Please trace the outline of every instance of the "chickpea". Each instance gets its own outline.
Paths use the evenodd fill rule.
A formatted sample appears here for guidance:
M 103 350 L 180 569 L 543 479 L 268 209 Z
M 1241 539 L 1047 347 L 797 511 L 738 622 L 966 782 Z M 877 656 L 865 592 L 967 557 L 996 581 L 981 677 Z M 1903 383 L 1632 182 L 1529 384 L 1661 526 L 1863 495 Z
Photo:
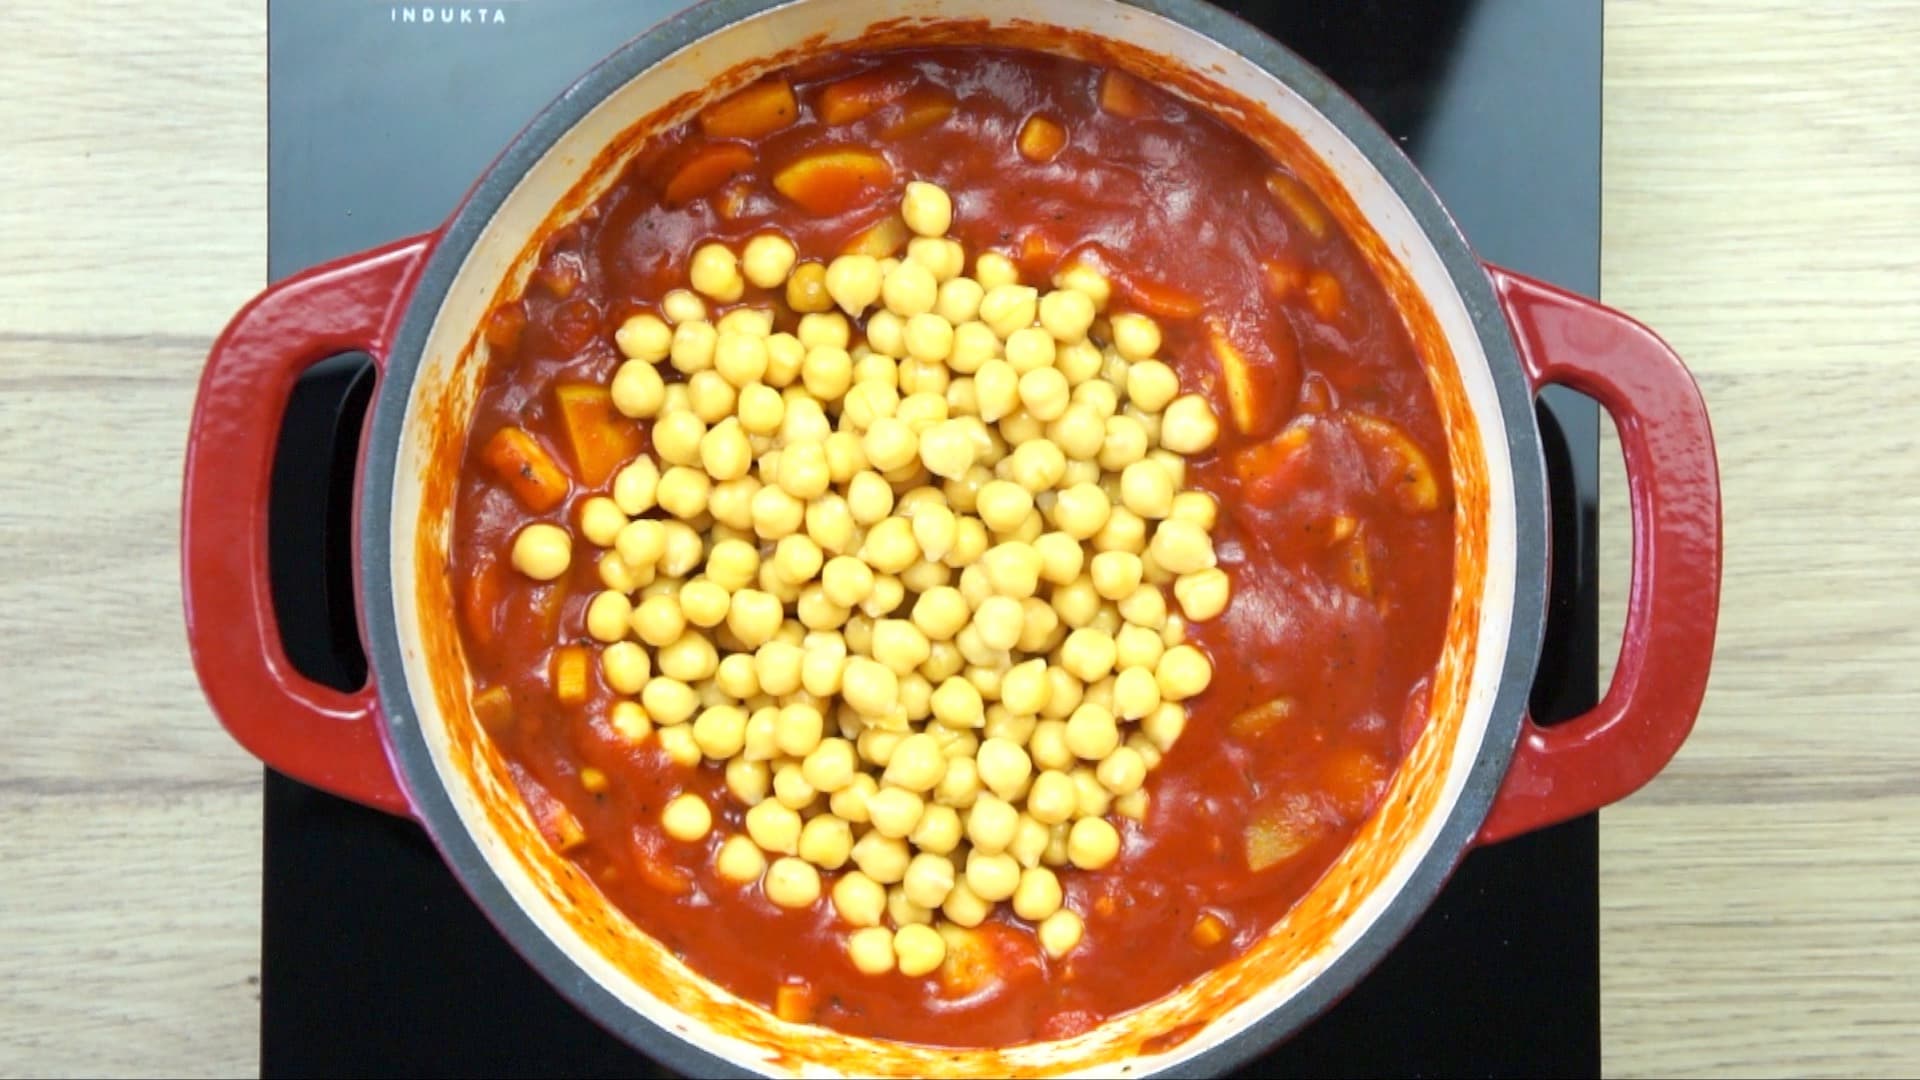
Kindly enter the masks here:
M 1097 593 L 1102 597 L 1116 602 L 1129 596 L 1140 587 L 1144 571 L 1141 557 L 1128 550 L 1104 550 L 1095 555 L 1090 562 L 1089 576 Z M 1123 511 L 1115 511 L 1116 519 L 1110 519 L 1110 526 Z
M 1187 394 L 1174 399 L 1166 408 L 1160 431 L 1160 445 L 1177 454 L 1198 454 L 1210 448 L 1218 436 L 1219 424 L 1207 402 L 1197 395 Z
M 624 594 L 608 590 L 596 594 L 588 604 L 585 620 L 587 631 L 595 640 L 606 643 L 616 642 L 626 637 L 629 630 L 634 609 L 628 597 Z
M 895 968 L 894 932 L 883 927 L 870 926 L 855 930 L 848 936 L 848 956 L 855 969 L 866 975 L 883 975 Z
M 849 658 L 843 675 L 842 698 L 859 713 L 871 717 L 883 716 L 898 702 L 898 678 L 892 670 L 881 664 L 865 657 L 856 656 Z
M 1030 287 L 1011 284 L 988 287 L 981 304 L 980 317 L 1003 342 L 1016 331 L 1033 326 L 1037 315 L 1038 291 Z
M 999 799 L 1008 800 L 1016 798 L 1027 787 L 1032 771 L 1032 765 L 1026 750 L 1013 741 L 1003 738 L 990 738 L 981 744 L 975 763 L 981 780 Z
M 851 827 L 845 820 L 828 813 L 807 820 L 803 826 L 798 843 L 798 857 L 823 869 L 834 870 L 841 868 L 849 859 L 853 842 Z
M 727 790 L 744 805 L 751 807 L 766 799 L 771 789 L 771 771 L 764 761 L 750 761 L 743 757 L 734 757 L 727 762 L 724 773 Z
M 886 893 L 884 886 L 856 869 L 842 874 L 833 886 L 831 897 L 834 907 L 843 920 L 856 927 L 876 927 L 885 911 Z
M 712 816 L 709 807 L 699 796 L 687 792 L 675 797 L 666 804 L 661 813 L 662 828 L 672 838 L 686 842 L 693 842 L 704 838 L 712 827 Z
M 904 342 L 907 355 L 924 364 L 938 364 L 948 359 L 952 351 L 954 340 L 953 326 L 947 319 L 933 312 L 924 312 L 912 316 L 906 323 Z M 924 378 L 916 376 L 916 383 L 938 377 L 930 376 Z M 945 370 L 937 367 L 935 371 Z
M 743 818 L 747 833 L 762 850 L 775 854 L 793 855 L 797 853 L 799 837 L 802 825 L 799 813 L 779 801 L 765 800 L 749 808 Z
M 774 860 L 767 869 L 762 884 L 763 890 L 768 899 L 778 906 L 792 909 L 808 907 L 818 900 L 822 890 L 821 881 L 818 871 L 812 864 L 797 857 L 785 856 Z
M 1068 840 L 1069 858 L 1073 865 L 1084 870 L 1099 870 L 1111 863 L 1119 853 L 1119 837 L 1116 829 L 1101 817 L 1086 817 L 1072 823 Z
M 717 328 L 703 320 L 676 325 L 670 347 L 670 362 L 676 370 L 689 375 L 712 369 L 718 339 Z M 663 400 L 663 407 L 659 410 L 662 417 L 674 415 L 670 400 Z
M 1046 673 L 1047 663 L 1040 657 L 1014 665 L 1006 671 L 999 689 L 1001 702 L 1011 710 L 1020 713 L 1038 713 L 1047 703 L 1050 686 Z
M 882 279 L 879 261 L 869 255 L 841 255 L 828 264 L 824 280 L 826 290 L 838 306 L 849 316 L 857 316 L 880 298 Z M 805 343 L 807 338 L 802 333 L 801 340 Z
M 804 758 L 820 745 L 824 729 L 824 717 L 816 706 L 802 702 L 795 702 L 782 707 L 777 714 L 774 731 L 775 742 L 780 752 L 791 757 Z
M 1119 744 L 1119 734 L 1115 718 L 1110 709 L 1094 703 L 1083 703 L 1068 719 L 1065 732 L 1067 748 L 1073 755 L 1084 760 L 1097 761 L 1108 757 Z
M 955 324 L 954 339 L 947 361 L 950 370 L 963 375 L 975 375 L 987 362 L 1003 357 L 1003 345 L 993 329 L 973 316 L 963 319 L 953 318 L 962 311 L 957 307 L 939 312 Z M 964 290 L 965 299 L 973 306 L 975 317 L 982 299 L 974 297 L 971 290 Z
M 829 795 L 829 809 L 838 816 L 854 824 L 868 824 L 870 820 L 868 805 L 872 797 L 878 790 L 878 783 L 871 774 L 857 771 L 847 786 Z
M 885 275 L 882 283 L 881 298 L 887 310 L 904 319 L 931 312 L 936 301 L 938 286 L 931 271 L 918 263 L 908 262 L 897 265 Z
M 1038 866 L 1022 870 L 1012 897 L 1012 905 L 1016 915 L 1033 922 L 1040 922 L 1060 910 L 1064 894 L 1058 879 L 1052 870 Z
M 644 649 L 632 641 L 618 641 L 607 646 L 601 657 L 602 674 L 609 687 L 617 693 L 626 694 L 638 694 L 645 685 L 650 675 L 650 663 Z
M 947 772 L 934 792 L 936 804 L 960 810 L 969 809 L 979 796 L 981 789 L 975 761 L 967 758 L 958 758 L 949 762 Z
M 1146 717 L 1161 706 L 1162 695 L 1154 670 L 1160 659 L 1157 655 L 1152 664 L 1124 667 L 1115 678 L 1112 697 L 1112 709 L 1119 717 L 1136 720 Z M 1152 637 L 1155 645 L 1160 645 L 1160 639 L 1149 631 L 1141 631 Z M 1142 630 L 1131 626 L 1126 630 Z
M 1091 296 L 1072 288 L 1063 288 L 1050 292 L 1039 301 L 1038 316 L 1041 324 L 1052 337 L 1063 343 L 1076 343 L 1084 341 L 1096 315 L 1095 304 Z
M 1215 566 L 1215 555 L 1210 538 L 1204 530 L 1189 521 L 1169 518 L 1158 525 L 1147 548 L 1156 564 L 1174 575 L 1191 574 Z
M 992 903 L 1011 898 L 1017 890 L 1022 870 L 1015 859 L 1003 851 L 989 852 L 977 846 L 968 855 L 966 862 L 965 879 L 968 888 L 981 899 Z
M 1078 945 L 1083 935 L 1084 924 L 1080 916 L 1070 909 L 1062 908 L 1041 921 L 1037 931 L 1038 938 L 1043 949 L 1050 957 L 1057 959 L 1065 955 Z
M 1170 702 L 1181 702 L 1203 691 L 1211 681 L 1212 669 L 1206 655 L 1193 646 L 1181 644 L 1168 649 L 1156 666 L 1156 677 L 1162 698 Z
M 938 855 L 945 855 L 954 851 L 958 846 L 963 833 L 963 827 L 957 810 L 946 805 L 931 804 L 925 806 L 918 822 L 909 837 L 910 843 L 921 851 Z M 939 905 L 933 904 L 924 906 L 935 907 Z
M 1008 802 L 994 794 L 980 793 L 971 805 L 966 816 L 966 836 L 978 851 L 1002 852 L 1014 840 L 1020 813 Z
M 667 322 L 678 325 L 698 321 L 703 321 L 708 317 L 705 303 L 697 294 L 684 289 L 676 289 L 668 292 L 662 299 L 660 306 L 660 312 Z
M 1116 796 L 1128 796 L 1142 789 L 1148 766 L 1139 751 L 1127 746 L 1120 746 L 1096 767 L 1096 777 L 1107 790 Z
M 921 237 L 943 237 L 951 226 L 953 208 L 951 199 L 947 192 L 937 185 L 920 181 L 911 181 L 906 185 L 902 202 L 902 214 L 909 228 Z
M 910 861 L 911 856 L 907 843 L 903 839 L 885 836 L 876 829 L 863 836 L 855 843 L 852 854 L 853 860 L 863 873 L 877 882 L 888 885 L 900 882 Z
M 787 281 L 797 256 L 794 245 L 784 237 L 776 234 L 761 234 L 748 241 L 741 254 L 741 268 L 747 281 L 760 288 L 775 288 Z
M 917 906 L 929 909 L 938 908 L 945 900 L 955 882 L 954 864 L 943 855 L 922 852 L 912 858 L 901 884 L 905 897 Z
M 701 245 L 694 253 L 690 265 L 690 280 L 695 290 L 723 303 L 730 303 L 741 298 L 744 287 L 737 258 L 731 250 L 718 243 Z
M 572 544 L 570 535 L 561 527 L 545 523 L 535 523 L 525 527 L 516 535 L 512 546 L 511 561 L 514 567 L 528 577 L 541 581 L 552 581 L 564 574 L 570 565 Z
M 901 927 L 894 932 L 893 947 L 899 972 L 909 977 L 920 977 L 935 971 L 945 961 L 947 948 L 944 938 L 929 925 L 913 924 Z
M 715 865 L 716 872 L 722 879 L 734 884 L 742 884 L 759 880 L 766 866 L 766 860 L 758 847 L 749 838 L 739 835 L 733 835 L 724 840 L 716 854 Z
M 808 261 L 800 264 L 793 269 L 786 283 L 786 297 L 789 307 L 801 314 L 819 313 L 829 311 L 834 303 L 825 286 L 825 268 L 821 263 Z
M 1225 610 L 1229 599 L 1230 585 L 1226 572 L 1217 567 L 1211 567 L 1179 576 L 1174 585 L 1174 592 L 1186 617 L 1191 620 L 1205 620 L 1217 617 Z
M 1009 541 L 990 548 L 981 555 L 981 567 L 995 594 L 1018 599 L 1033 595 L 1037 590 L 1042 556 L 1029 544 L 1018 541 Z

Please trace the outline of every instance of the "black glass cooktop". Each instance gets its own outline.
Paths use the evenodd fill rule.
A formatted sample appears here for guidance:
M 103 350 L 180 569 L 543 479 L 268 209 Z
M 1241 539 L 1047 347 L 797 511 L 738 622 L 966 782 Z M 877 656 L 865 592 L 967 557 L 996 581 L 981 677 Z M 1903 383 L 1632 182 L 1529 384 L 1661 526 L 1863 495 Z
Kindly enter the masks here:
M 457 885 L 418 826 L 346 803 L 270 773 L 266 777 L 261 1071 L 267 1075 L 663 1075 L 661 1070 L 574 1011 L 507 947 Z M 679 5 L 675 0 L 514 0 L 430 5 L 382 0 L 269 0 L 270 274 L 276 280 L 309 265 L 436 225 L 514 132 L 584 69 Z M 1404 143 L 1483 256 L 1592 296 L 1599 286 L 1600 0 L 1297 2 L 1232 7 L 1331 74 Z M 1471 855 L 1422 922 L 1378 970 L 1346 999 L 1251 1070 L 1264 1075 L 1598 1075 L 1599 1059 L 1597 824 L 1591 817 Z M 363 359 L 344 357 L 315 368 L 297 389 L 277 463 L 272 542 L 275 593 L 290 656 L 305 672 L 344 688 L 365 678 L 351 610 L 349 464 L 372 381 Z M 1542 405 L 1554 494 L 1555 571 L 1548 643 L 1534 696 L 1538 716 L 1571 716 L 1596 698 L 1596 619 L 1597 411 L 1583 398 L 1553 390 Z

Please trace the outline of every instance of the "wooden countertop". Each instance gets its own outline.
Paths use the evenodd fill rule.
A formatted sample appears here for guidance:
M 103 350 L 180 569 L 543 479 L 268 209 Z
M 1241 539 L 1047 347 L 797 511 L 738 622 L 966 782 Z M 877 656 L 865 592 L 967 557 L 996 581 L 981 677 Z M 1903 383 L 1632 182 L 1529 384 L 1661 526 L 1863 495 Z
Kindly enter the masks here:
M 1660 781 L 1603 817 L 1605 1069 L 1612 1075 L 1890 1075 L 1920 1068 L 1920 639 L 1911 551 L 1920 533 L 1920 209 L 1919 4 L 1613 0 L 1606 9 L 1604 298 L 1659 328 L 1698 373 L 1716 424 L 1727 500 L 1726 594 L 1713 684 L 1695 736 Z M 265 226 L 264 5 L 20 2 L 10 7 L 0 97 L 9 107 L 0 169 L 0 405 L 0 643 L 0 1073 L 245 1074 L 257 1070 L 259 769 L 213 722 L 188 665 L 177 603 L 177 503 L 183 433 L 206 347 L 227 317 L 263 285 Z M 1627 544 L 1618 467 L 1609 461 L 1603 626 L 1620 625 Z

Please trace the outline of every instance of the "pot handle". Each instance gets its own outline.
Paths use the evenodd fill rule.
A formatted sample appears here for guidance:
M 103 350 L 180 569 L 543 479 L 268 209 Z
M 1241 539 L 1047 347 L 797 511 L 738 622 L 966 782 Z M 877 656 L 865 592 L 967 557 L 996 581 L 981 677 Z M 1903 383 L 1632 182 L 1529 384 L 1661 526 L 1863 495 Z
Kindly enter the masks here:
M 293 385 L 306 368 L 336 355 L 364 350 L 383 368 L 392 318 L 405 298 L 430 239 L 414 237 L 308 270 L 267 289 L 237 314 L 213 345 L 200 384 L 188 435 L 182 502 L 182 574 L 187 637 L 198 676 L 216 715 L 234 738 L 267 765 L 304 783 L 391 813 L 408 814 L 409 802 L 386 754 L 378 695 L 372 682 L 345 694 L 302 677 L 286 658 L 274 611 L 268 576 L 268 493 L 277 439 Z
M 1620 653 L 1611 684 L 1595 709 L 1567 722 L 1546 728 L 1526 719 L 1512 761 L 1476 842 L 1491 843 L 1579 816 L 1625 797 L 1652 779 L 1675 754 L 1694 724 L 1708 681 L 1718 611 L 1722 549 L 1721 503 L 1716 453 L 1701 391 L 1675 353 L 1649 329 L 1617 311 L 1538 281 L 1489 265 L 1487 269 L 1515 335 L 1522 361 L 1536 392 L 1548 384 L 1562 385 L 1594 398 L 1614 421 L 1622 444 L 1633 528 L 1630 598 Z

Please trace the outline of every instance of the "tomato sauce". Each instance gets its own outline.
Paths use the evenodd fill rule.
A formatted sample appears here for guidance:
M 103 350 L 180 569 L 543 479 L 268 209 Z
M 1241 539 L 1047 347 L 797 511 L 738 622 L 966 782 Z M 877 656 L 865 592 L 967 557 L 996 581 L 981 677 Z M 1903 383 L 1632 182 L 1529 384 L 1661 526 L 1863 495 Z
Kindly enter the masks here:
M 635 923 L 705 976 L 771 1008 L 783 986 L 803 988 L 812 1020 L 849 1033 L 942 1045 L 1006 1045 L 1064 1036 L 1159 997 L 1249 947 L 1321 876 L 1371 810 L 1425 717 L 1427 685 L 1441 648 L 1452 588 L 1453 529 L 1442 425 L 1411 336 L 1357 249 L 1299 182 L 1228 125 L 1182 99 L 1078 61 L 1020 51 L 947 48 L 828 57 L 787 73 L 799 114 L 789 126 L 753 139 L 715 139 L 693 121 L 654 138 L 599 201 L 548 237 L 526 294 L 498 307 L 485 331 L 494 348 L 469 437 L 450 554 L 466 657 L 488 707 L 477 709 L 544 826 L 569 814 L 578 827 L 567 853 Z M 710 239 L 735 247 L 768 228 L 785 233 L 804 259 L 831 259 L 851 238 L 894 213 L 906 179 L 935 181 L 954 196 L 953 233 L 969 252 L 1002 251 L 1038 286 L 1073 259 L 1098 267 L 1116 283 L 1112 309 L 1155 313 L 1183 388 L 1208 395 L 1223 423 L 1217 447 L 1191 461 L 1187 483 L 1215 493 L 1222 509 L 1213 540 L 1234 587 L 1230 608 L 1189 635 L 1215 662 L 1213 687 L 1190 703 L 1187 731 L 1147 780 L 1152 806 L 1144 823 L 1116 817 L 1123 853 L 1103 871 L 1061 870 L 1067 904 L 1086 919 L 1084 942 L 1054 961 L 1003 904 L 987 922 L 990 975 L 868 976 L 853 970 L 831 902 L 794 912 L 716 878 L 713 852 L 742 822 L 717 765 L 674 766 L 654 740 L 629 746 L 606 721 L 614 696 L 591 664 L 584 704 L 558 705 L 549 682 L 553 650 L 592 644 L 583 627 L 586 603 L 600 586 L 585 543 L 559 581 L 536 583 L 507 566 L 513 533 L 533 518 L 570 525 L 580 500 L 603 493 L 571 459 L 553 389 L 564 382 L 606 384 L 620 361 L 612 331 L 685 281 L 690 251 Z M 841 212 L 818 215 L 795 205 L 770 182 L 781 163 L 826 144 L 875 151 L 892 166 L 890 185 Z M 480 455 L 492 434 L 513 425 L 531 434 L 572 475 L 565 500 L 536 516 L 492 477 Z M 698 844 L 669 840 L 658 823 L 665 802 L 690 790 L 715 807 L 715 829 Z M 1056 123 L 1065 140 L 1051 160 L 1031 161 L 1015 145 L 1030 116 Z M 775 307 L 779 329 L 795 323 L 778 292 L 748 287 L 743 303 Z M 1245 377 L 1232 388 L 1217 341 L 1245 357 Z

